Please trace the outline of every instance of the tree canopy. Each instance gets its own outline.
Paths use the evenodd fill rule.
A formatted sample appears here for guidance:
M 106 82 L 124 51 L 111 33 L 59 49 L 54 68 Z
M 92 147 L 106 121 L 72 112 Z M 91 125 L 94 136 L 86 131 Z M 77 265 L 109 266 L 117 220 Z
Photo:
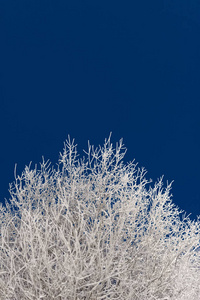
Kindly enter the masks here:
M 85 153 L 85 157 L 79 158 L 74 140 L 66 140 L 56 169 L 47 161 L 43 161 L 39 167 L 26 166 L 21 176 L 15 174 L 15 182 L 10 185 L 10 198 L 5 207 L 1 204 L 0 211 L 0 296 L 1 300 L 36 300 L 40 299 L 75 300 L 131 299 L 140 300 L 170 299 L 177 300 L 200 299 L 200 262 L 199 249 L 200 227 L 199 218 L 194 222 L 175 206 L 172 201 L 170 192 L 171 184 L 163 188 L 163 178 L 159 179 L 153 186 L 145 177 L 146 173 L 145 169 L 139 168 L 135 162 L 124 163 L 123 159 L 126 152 L 122 139 L 113 147 L 110 136 L 101 147 L 95 148 L 88 143 L 88 149 Z

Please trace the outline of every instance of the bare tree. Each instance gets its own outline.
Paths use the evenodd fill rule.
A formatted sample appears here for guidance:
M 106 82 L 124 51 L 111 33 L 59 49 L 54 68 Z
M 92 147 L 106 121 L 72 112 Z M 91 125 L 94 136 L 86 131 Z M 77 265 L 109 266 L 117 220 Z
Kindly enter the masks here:
M 10 185 L 10 200 L 6 202 L 6 207 L 0 206 L 0 300 L 36 300 L 40 299 L 51 300 L 101 300 L 105 299 L 152 300 L 159 299 L 166 300 L 170 299 L 177 300 L 200 299 L 200 276 L 199 235 L 200 223 L 198 217 L 196 222 L 184 215 L 172 202 L 170 192 L 171 184 L 163 188 L 162 178 L 152 187 L 145 177 L 146 171 L 137 167 L 134 161 L 124 165 L 122 160 L 126 152 L 121 139 L 114 149 L 109 138 L 105 142 L 103 146 L 96 149 L 89 144 L 86 158 L 78 159 L 76 144 L 68 138 L 64 146 L 57 169 L 51 168 L 49 162 L 42 161 L 39 169 L 27 166 L 21 176 L 15 176 L 15 182 Z

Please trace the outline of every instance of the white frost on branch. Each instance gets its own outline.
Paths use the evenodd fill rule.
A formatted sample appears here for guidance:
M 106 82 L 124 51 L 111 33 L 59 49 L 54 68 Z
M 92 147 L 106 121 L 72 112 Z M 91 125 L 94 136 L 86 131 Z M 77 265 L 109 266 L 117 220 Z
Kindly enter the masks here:
M 31 165 L 25 168 L 21 176 L 15 176 L 15 182 L 10 185 L 10 201 L 6 203 L 6 207 L 0 206 L 0 300 L 36 300 L 40 299 L 49 300 L 101 300 L 105 299 L 132 300 L 200 300 L 200 258 L 199 254 L 200 226 L 199 217 L 196 222 L 184 215 L 172 202 L 170 194 L 171 184 L 163 188 L 162 178 L 152 187 L 145 177 L 146 171 L 138 168 L 134 161 L 124 165 L 123 160 L 126 151 L 121 139 L 114 149 L 109 137 L 104 144 L 96 149 L 88 143 L 87 158 L 78 159 L 77 148 L 73 140 L 68 139 L 60 156 L 58 168 L 50 167 L 50 163 L 43 160 L 39 168 L 31 169 Z

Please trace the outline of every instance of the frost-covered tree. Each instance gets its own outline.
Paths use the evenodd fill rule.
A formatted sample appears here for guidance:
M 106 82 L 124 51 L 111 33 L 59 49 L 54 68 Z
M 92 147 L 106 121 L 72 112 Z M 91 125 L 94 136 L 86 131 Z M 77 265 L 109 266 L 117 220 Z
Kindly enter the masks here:
M 39 169 L 32 169 L 27 166 L 21 176 L 15 176 L 15 182 L 10 185 L 10 198 L 5 207 L 1 204 L 0 211 L 0 300 L 36 300 L 40 299 L 51 300 L 101 300 L 105 299 L 132 300 L 155 300 L 159 299 L 188 300 L 195 300 L 200 299 L 200 279 L 199 232 L 200 226 L 199 217 L 196 222 L 184 215 L 172 202 L 170 192 L 171 184 L 163 188 L 162 178 L 152 187 L 149 181 L 145 178 L 146 171 L 137 167 L 134 161 L 124 165 L 122 160 L 126 152 L 121 139 L 114 149 L 109 138 L 105 142 L 103 146 L 96 149 L 89 144 L 85 158 L 78 159 L 76 144 L 69 138 L 65 144 L 56 169 L 50 166 L 49 162 L 42 161 Z

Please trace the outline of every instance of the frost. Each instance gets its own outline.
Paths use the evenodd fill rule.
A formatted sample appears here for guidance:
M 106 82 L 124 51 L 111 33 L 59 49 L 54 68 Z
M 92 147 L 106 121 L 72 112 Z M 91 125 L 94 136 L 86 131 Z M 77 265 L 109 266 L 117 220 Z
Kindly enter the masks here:
M 137 167 L 134 161 L 125 165 L 122 160 L 126 152 L 121 139 L 114 149 L 108 137 L 103 146 L 95 149 L 89 144 L 86 158 L 78 159 L 76 144 L 68 138 L 60 155 L 59 162 L 57 169 L 52 168 L 49 162 L 42 161 L 39 169 L 31 169 L 31 165 L 27 166 L 21 176 L 15 176 L 15 182 L 10 185 L 10 200 L 6 204 L 6 208 L 0 205 L 0 300 L 7 300 L 101 300 L 105 299 L 132 300 L 195 300 L 200 299 L 200 225 L 199 218 L 194 222 L 180 211 L 172 202 L 170 193 L 171 183 L 164 188 L 162 178 L 152 186 L 145 177 L 146 171 Z

